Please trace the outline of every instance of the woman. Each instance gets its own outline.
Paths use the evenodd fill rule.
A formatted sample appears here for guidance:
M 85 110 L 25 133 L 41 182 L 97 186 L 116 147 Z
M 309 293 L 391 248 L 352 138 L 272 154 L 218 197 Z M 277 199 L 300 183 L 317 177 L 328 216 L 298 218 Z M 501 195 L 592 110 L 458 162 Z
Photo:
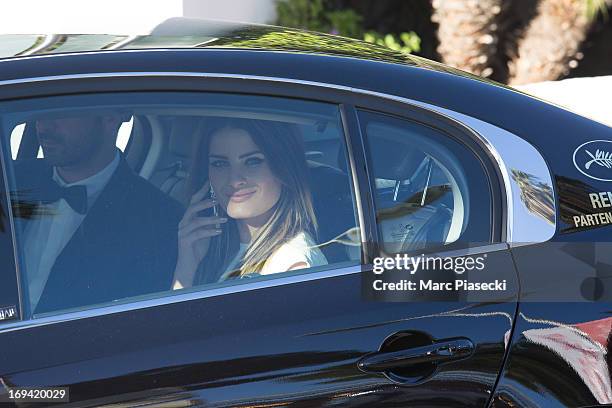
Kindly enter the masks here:
M 293 126 L 278 122 L 236 118 L 219 118 L 214 120 L 208 119 L 203 123 L 206 130 L 195 152 L 190 184 L 194 193 L 179 227 L 179 253 L 172 287 L 176 289 L 248 275 L 275 273 L 327 264 L 326 259 L 313 240 L 317 226 L 307 179 L 308 170 L 301 139 Z M 215 207 L 220 215 L 201 214 Z M 215 194 L 207 198 L 211 189 Z

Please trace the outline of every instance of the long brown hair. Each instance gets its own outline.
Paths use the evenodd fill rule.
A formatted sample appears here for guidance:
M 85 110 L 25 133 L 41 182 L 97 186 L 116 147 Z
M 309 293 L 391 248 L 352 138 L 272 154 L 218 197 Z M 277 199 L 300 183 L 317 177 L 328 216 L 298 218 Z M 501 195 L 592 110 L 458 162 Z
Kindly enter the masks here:
M 308 179 L 308 169 L 301 135 L 296 125 L 274 121 L 238 118 L 205 118 L 200 124 L 196 137 L 201 136 L 196 142 L 189 183 L 189 189 L 192 196 L 208 180 L 210 143 L 214 134 L 225 128 L 245 130 L 264 155 L 272 172 L 281 183 L 281 193 L 270 218 L 251 242 L 241 264 L 230 276 L 234 277 L 261 271 L 266 261 L 278 248 L 301 232 L 307 232 L 316 235 L 317 226 Z M 223 233 L 211 239 L 209 250 L 199 267 L 196 282 L 200 283 L 216 281 L 238 251 L 239 243 L 238 227 L 235 221 L 220 207 L 220 216 L 226 216 L 230 220 L 221 226 Z

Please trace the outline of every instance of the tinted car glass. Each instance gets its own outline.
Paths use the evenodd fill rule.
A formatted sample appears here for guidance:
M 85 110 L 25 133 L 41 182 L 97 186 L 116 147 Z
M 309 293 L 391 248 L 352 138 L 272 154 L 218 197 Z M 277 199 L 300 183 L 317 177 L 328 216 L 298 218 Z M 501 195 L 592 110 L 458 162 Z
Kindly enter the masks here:
M 20 145 L 23 138 L 26 124 L 22 123 L 14 127 L 10 136 L 10 153 L 13 160 L 17 160 L 20 149 Z M 129 120 L 122 123 L 117 132 L 116 145 L 122 152 L 124 152 L 129 142 L 132 128 L 133 126 L 133 116 Z M 44 151 L 40 145 L 37 152 L 37 158 L 44 158 Z M 23 155 L 27 156 L 28 152 L 24 152 Z
M 80 95 L 16 101 L 2 105 L 3 144 L 26 316 L 35 317 L 69 310 L 174 293 L 173 289 L 194 290 L 352 265 L 359 263 L 360 244 L 350 177 L 347 173 L 344 138 L 336 105 L 270 97 L 208 93 L 163 93 Z M 138 161 L 137 173 L 129 166 Z M 150 134 L 140 134 L 145 127 Z
M 363 132 L 366 136 L 375 196 L 377 223 L 384 250 L 389 253 L 401 253 L 437 249 L 454 243 L 457 247 L 462 244 L 477 245 L 491 241 L 491 193 L 486 173 L 477 156 L 458 141 L 446 134 L 425 124 L 371 112 L 360 111 L 360 120 Z

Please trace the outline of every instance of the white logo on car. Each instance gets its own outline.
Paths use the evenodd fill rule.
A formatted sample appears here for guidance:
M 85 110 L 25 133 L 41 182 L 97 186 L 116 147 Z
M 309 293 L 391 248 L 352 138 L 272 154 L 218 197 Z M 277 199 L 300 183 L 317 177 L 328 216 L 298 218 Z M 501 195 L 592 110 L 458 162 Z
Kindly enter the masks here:
M 597 149 L 594 156 L 592 153 L 585 149 L 585 153 L 586 153 L 593 159 L 585 164 L 585 168 L 588 169 L 594 163 L 608 168 L 612 168 L 612 152 L 605 152 Z
M 594 140 L 582 144 L 574 151 L 573 158 L 574 165 L 581 173 L 590 178 L 601 181 L 612 181 L 612 141 L 608 140 Z

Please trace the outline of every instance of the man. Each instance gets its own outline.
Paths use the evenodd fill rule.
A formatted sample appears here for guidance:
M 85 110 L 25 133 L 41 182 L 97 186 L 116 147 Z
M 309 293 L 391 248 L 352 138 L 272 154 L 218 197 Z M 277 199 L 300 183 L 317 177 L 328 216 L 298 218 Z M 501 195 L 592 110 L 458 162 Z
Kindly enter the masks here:
M 180 206 L 133 172 L 115 145 L 118 129 L 126 117 L 115 110 L 102 113 L 88 112 L 61 117 L 38 119 L 35 124 L 38 139 L 45 159 L 26 160 L 16 165 L 15 170 L 18 191 L 17 216 L 22 269 L 26 276 L 30 312 L 36 314 L 111 301 L 170 289 L 177 248 L 177 227 L 181 214 Z

